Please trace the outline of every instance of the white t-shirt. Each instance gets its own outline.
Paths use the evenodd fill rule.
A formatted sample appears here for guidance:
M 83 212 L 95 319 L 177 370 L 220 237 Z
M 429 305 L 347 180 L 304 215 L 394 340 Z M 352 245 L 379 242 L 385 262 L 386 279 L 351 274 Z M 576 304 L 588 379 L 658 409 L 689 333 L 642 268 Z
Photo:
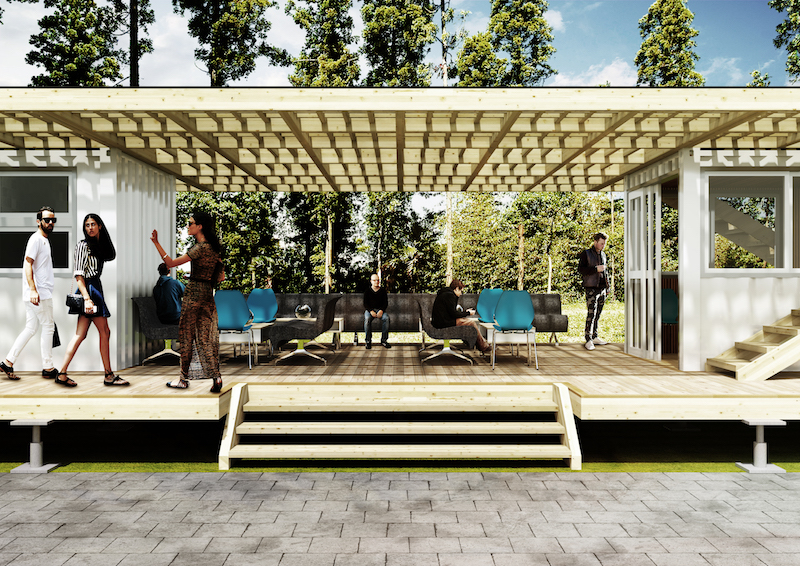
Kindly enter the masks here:
M 53 295 L 54 285 L 54 273 L 51 246 L 48 238 L 44 237 L 38 230 L 29 238 L 26 248 L 25 257 L 33 259 L 33 277 L 40 299 L 51 299 Z M 26 279 L 23 264 L 22 283 L 22 296 L 24 302 L 30 302 L 30 288 Z

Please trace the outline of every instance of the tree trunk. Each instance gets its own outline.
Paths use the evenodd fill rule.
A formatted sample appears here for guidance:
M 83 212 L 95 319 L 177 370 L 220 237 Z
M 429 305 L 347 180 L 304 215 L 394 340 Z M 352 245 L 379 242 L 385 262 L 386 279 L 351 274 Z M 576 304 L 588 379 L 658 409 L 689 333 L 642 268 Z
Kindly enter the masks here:
M 138 35 L 138 0 L 130 0 L 130 74 L 129 85 L 132 87 L 139 87 L 139 60 L 140 56 L 139 52 Z
M 325 294 L 329 293 L 332 286 L 331 270 L 332 262 L 333 228 L 333 222 L 330 214 L 327 215 L 327 237 L 325 257 Z
M 452 194 L 448 192 L 446 195 L 446 278 L 445 285 L 449 285 L 453 278 L 453 252 L 452 221 Z

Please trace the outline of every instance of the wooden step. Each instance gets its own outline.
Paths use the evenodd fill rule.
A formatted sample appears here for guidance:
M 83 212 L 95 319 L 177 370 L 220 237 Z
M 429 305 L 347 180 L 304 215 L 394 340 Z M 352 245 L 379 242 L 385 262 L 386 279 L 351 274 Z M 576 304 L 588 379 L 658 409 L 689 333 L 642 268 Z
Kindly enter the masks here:
M 558 435 L 566 433 L 564 426 L 557 422 L 376 422 L 244 422 L 236 427 L 237 434 L 244 435 L 296 435 L 300 434 L 319 435 L 348 434 L 445 434 L 449 435 L 470 434 L 516 434 L 539 435 Z
M 482 411 L 507 412 L 555 412 L 556 406 L 555 402 L 542 400 L 533 402 L 520 399 L 503 400 L 499 399 L 484 400 L 469 403 L 461 400 L 432 399 L 418 398 L 416 399 L 388 399 L 384 401 L 372 400 L 298 400 L 276 399 L 272 404 L 266 401 L 246 403 L 242 409 L 246 412 L 292 412 L 307 411 L 330 412 L 425 412 L 438 411 L 459 412 Z
M 279 444 L 257 445 L 244 445 L 240 444 L 231 448 L 228 458 L 267 459 L 297 459 L 316 458 L 339 459 L 365 459 L 380 458 L 403 459 L 427 459 L 446 458 L 469 459 L 557 459 L 571 458 L 571 451 L 565 446 L 556 444 L 552 445 L 482 445 L 478 444 L 458 445 L 393 444 L 389 445 L 348 445 L 344 444 L 304 445 L 285 445 Z
M 709 358 L 707 361 L 707 365 L 721 369 L 723 369 L 734 372 L 751 363 L 751 360 L 738 359 L 734 358 Z
M 792 309 L 791 313 L 793 317 L 800 317 L 800 309 Z
M 763 331 L 766 333 L 785 334 L 783 335 L 797 336 L 800 332 L 800 326 L 767 325 L 763 326 Z
M 744 341 L 742 342 L 735 342 L 735 348 L 746 351 L 760 353 L 760 354 L 767 353 L 779 346 L 779 343 L 771 343 L 751 341 Z

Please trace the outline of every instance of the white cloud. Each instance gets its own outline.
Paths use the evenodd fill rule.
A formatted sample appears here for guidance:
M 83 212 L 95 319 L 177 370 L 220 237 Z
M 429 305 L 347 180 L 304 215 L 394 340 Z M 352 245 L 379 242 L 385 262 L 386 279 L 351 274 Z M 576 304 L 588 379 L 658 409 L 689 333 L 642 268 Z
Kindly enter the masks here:
M 548 10 L 545 14 L 545 19 L 550 26 L 556 31 L 560 32 L 564 32 L 566 28 L 565 27 L 562 14 L 560 11 L 554 10 Z
M 744 86 L 749 80 L 749 74 L 742 71 L 739 67 L 740 58 L 730 58 L 719 57 L 712 59 L 710 67 L 704 70 L 698 70 L 705 77 L 707 86 Z
M 597 86 L 609 83 L 613 86 L 635 86 L 637 77 L 636 71 L 628 61 L 617 58 L 612 63 L 593 65 L 584 71 L 574 74 L 559 74 L 547 81 L 546 86 L 562 87 L 569 86 Z

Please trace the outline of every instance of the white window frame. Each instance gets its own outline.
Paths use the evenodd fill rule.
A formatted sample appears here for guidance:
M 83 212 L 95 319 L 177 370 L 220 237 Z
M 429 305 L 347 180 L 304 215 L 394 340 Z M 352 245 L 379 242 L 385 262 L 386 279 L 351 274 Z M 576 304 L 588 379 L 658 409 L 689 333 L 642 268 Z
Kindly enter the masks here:
M 701 176 L 702 190 L 703 228 L 702 264 L 701 277 L 744 277 L 753 278 L 791 276 L 797 276 L 800 270 L 793 267 L 793 246 L 799 245 L 793 241 L 793 178 L 798 176 L 797 172 L 788 171 L 740 169 L 735 170 L 711 168 L 702 170 Z M 777 198 L 776 205 L 776 255 L 780 254 L 783 267 L 767 268 L 713 268 L 713 252 L 715 230 L 713 224 L 713 215 L 711 211 L 711 196 L 710 177 L 770 177 L 783 179 L 783 188 L 763 193 L 763 195 Z M 743 189 L 740 195 L 735 194 L 738 190 L 731 190 L 731 196 L 754 196 L 753 193 Z
M 37 169 L 22 168 L 18 169 L 0 169 L 0 176 L 7 177 L 19 176 L 28 177 L 32 176 L 49 177 L 68 177 L 68 211 L 56 211 L 58 220 L 53 232 L 68 234 L 68 247 L 67 268 L 54 268 L 54 275 L 58 277 L 72 277 L 72 251 L 76 243 L 75 236 L 76 195 L 77 175 L 75 169 L 60 169 L 52 168 L 44 170 Z M 5 232 L 28 232 L 32 234 L 38 229 L 35 212 L 15 213 L 0 211 L 0 239 Z M 19 278 L 22 263 L 16 267 L 0 268 L 0 278 Z M 42 202 L 43 206 L 48 204 Z

